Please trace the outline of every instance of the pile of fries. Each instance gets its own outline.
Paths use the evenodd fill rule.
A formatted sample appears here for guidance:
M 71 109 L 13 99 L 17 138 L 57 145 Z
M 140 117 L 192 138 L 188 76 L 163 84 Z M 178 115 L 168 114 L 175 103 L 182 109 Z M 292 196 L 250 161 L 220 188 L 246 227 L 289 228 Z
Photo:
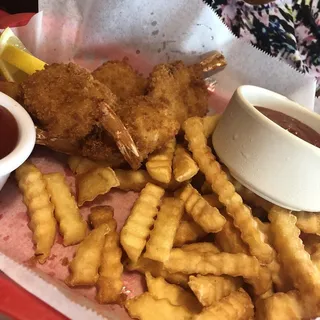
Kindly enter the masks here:
M 144 320 L 149 319 L 230 319 L 234 320 L 259 319 L 310 319 L 320 316 L 320 216 L 314 213 L 294 212 L 272 205 L 241 186 L 216 159 L 208 143 L 220 116 L 209 116 L 204 118 L 194 117 L 186 120 L 183 127 L 185 141 L 171 140 L 166 146 L 149 157 L 144 168 L 137 171 L 116 169 L 79 157 L 69 157 L 69 166 L 76 176 L 77 202 L 72 195 L 61 173 L 43 175 L 32 163 L 26 162 L 15 173 L 28 209 L 36 255 L 41 264 L 48 258 L 55 237 L 57 223 L 66 246 L 80 243 L 75 255 L 69 266 L 70 273 L 65 282 L 72 287 L 85 285 L 97 287 L 97 301 L 101 303 L 123 303 L 132 318 Z M 78 209 L 86 202 L 94 200 L 98 195 L 108 193 L 113 188 L 140 193 L 119 235 L 111 206 L 92 207 L 87 226 Z M 141 272 L 145 277 L 148 291 L 126 302 L 122 290 L 123 286 L 122 275 L 124 269 Z

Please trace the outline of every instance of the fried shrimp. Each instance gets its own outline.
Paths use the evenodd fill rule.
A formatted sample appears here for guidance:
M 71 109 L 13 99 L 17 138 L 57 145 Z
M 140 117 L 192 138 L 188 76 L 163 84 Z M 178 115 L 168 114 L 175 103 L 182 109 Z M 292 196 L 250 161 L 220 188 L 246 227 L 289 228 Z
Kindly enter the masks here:
M 121 61 L 109 61 L 103 64 L 92 72 L 92 76 L 108 87 L 120 100 L 125 100 L 131 97 L 137 96 L 145 94 L 147 84 L 147 80 L 130 66 L 125 59 Z
M 148 154 L 160 148 L 165 145 L 165 143 L 176 135 L 179 129 L 179 124 L 175 118 L 175 115 L 170 105 L 160 100 L 145 96 L 130 98 L 124 103 L 116 111 L 131 135 L 137 146 L 141 159 L 142 160 L 146 158 Z
M 53 137 L 66 137 L 70 140 L 78 140 L 83 138 L 91 132 L 98 119 L 97 107 L 98 101 L 105 101 L 111 106 L 116 103 L 116 98 L 108 88 L 93 78 L 89 72 L 82 68 L 72 63 L 66 64 L 55 64 L 47 66 L 44 70 L 37 72 L 29 77 L 22 83 L 23 95 L 23 102 L 26 109 L 41 125 L 42 129 L 46 130 Z
M 149 77 L 150 82 L 148 90 L 148 94 L 153 97 L 167 101 L 175 113 L 177 121 L 181 124 L 189 117 L 194 116 L 203 116 L 207 113 L 208 101 L 208 93 L 202 77 L 202 70 L 200 65 L 185 66 L 182 60 L 168 64 L 160 64 L 155 67 Z

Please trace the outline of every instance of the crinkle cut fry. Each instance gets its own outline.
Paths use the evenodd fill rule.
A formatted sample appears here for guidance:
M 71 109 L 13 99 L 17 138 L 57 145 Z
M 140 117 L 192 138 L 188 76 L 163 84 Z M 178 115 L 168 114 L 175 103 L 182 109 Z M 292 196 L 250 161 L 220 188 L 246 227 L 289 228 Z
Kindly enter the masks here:
M 287 271 L 293 282 L 295 287 L 303 294 L 311 296 L 316 303 L 320 303 L 320 272 L 313 263 L 309 254 L 305 251 L 303 243 L 300 237 L 300 231 L 296 225 L 297 218 L 288 210 L 275 206 L 270 211 L 268 216 L 271 223 L 271 230 L 273 234 L 273 241 L 282 263 L 284 267 Z
M 215 319 L 224 320 L 230 319 L 235 320 L 247 320 L 253 318 L 254 314 L 253 304 L 250 297 L 243 289 L 239 289 L 238 291 L 234 291 L 229 295 L 223 298 L 218 302 L 207 308 L 202 312 L 198 315 L 196 315 L 191 319 L 196 320 L 211 320 Z
M 61 233 L 63 237 L 63 244 L 67 246 L 76 244 L 80 242 L 85 238 L 87 230 L 87 223 L 83 219 L 79 211 L 78 207 L 74 198 L 72 195 L 68 185 L 67 184 L 64 175 L 60 173 L 52 173 L 44 175 L 44 178 L 46 182 L 47 190 L 51 196 L 51 200 L 55 207 L 55 216 L 59 224 L 59 228 Z
M 132 170 L 114 169 L 115 173 L 118 179 L 120 184 L 117 188 L 124 191 L 134 191 L 139 192 L 145 187 L 147 183 L 155 183 L 155 182 L 150 176 L 147 171 L 142 169 L 136 170 Z
M 88 201 L 93 201 L 98 195 L 105 194 L 115 187 L 118 187 L 120 183 L 117 178 L 115 173 L 111 167 L 99 167 L 80 175 L 76 176 L 76 183 L 78 194 L 78 205 L 81 206 Z
M 173 173 L 175 180 L 179 182 L 183 182 L 190 179 L 196 175 L 198 173 L 199 169 L 197 165 L 190 154 L 189 153 L 183 146 L 178 144 L 176 148 L 173 160 Z
M 212 135 L 221 117 L 221 115 L 219 114 L 214 114 L 216 115 L 207 116 L 203 117 L 202 120 L 204 131 L 205 137 L 208 138 Z
M 271 246 L 265 243 L 263 234 L 258 228 L 257 223 L 254 219 L 250 210 L 247 206 L 243 204 L 242 198 L 236 192 L 234 187 L 230 181 L 228 181 L 226 174 L 221 170 L 221 166 L 216 160 L 210 149 L 207 145 L 207 140 L 204 134 L 201 118 L 197 117 L 194 117 L 184 121 L 183 128 L 185 132 L 185 137 L 189 144 L 189 148 L 193 154 L 193 156 L 200 169 L 205 175 L 207 181 L 211 184 L 213 191 L 219 195 L 219 201 L 225 205 L 228 213 L 234 220 L 234 224 L 240 229 L 242 239 L 248 244 L 251 254 L 255 256 L 263 263 L 270 263 L 274 257 L 274 251 Z
M 120 240 L 121 244 L 128 256 L 133 262 L 137 262 L 145 246 L 147 238 L 150 233 L 150 228 L 154 222 L 154 218 L 158 212 L 157 208 L 164 193 L 164 189 L 150 183 L 149 182 L 141 192 L 139 198 L 137 199 L 125 224 L 121 231 Z
M 228 217 L 226 222 L 222 230 L 216 234 L 215 239 L 217 243 L 222 249 L 223 251 L 232 253 L 236 254 L 237 253 L 249 254 L 247 245 L 242 241 L 239 230 L 233 225 L 231 217 Z M 253 286 L 255 294 L 260 296 L 272 288 L 272 284 L 271 273 L 269 269 L 265 266 L 261 266 L 258 277 L 250 279 L 246 279 L 246 281 Z
M 99 278 L 97 282 L 97 300 L 101 303 L 120 303 L 120 297 L 123 286 L 122 276 L 123 272 L 123 266 L 121 262 L 122 252 L 120 245 L 119 236 L 116 230 L 116 222 L 113 216 L 107 224 L 110 230 L 105 239 L 105 243 L 102 252 L 102 256 L 101 265 L 99 269 Z
M 256 320 L 291 320 L 310 319 L 314 318 L 318 316 L 320 311 L 319 308 L 311 306 L 307 299 L 302 299 L 301 293 L 297 290 L 293 290 L 286 293 L 278 292 L 266 299 L 261 299 L 256 302 Z
M 162 183 L 170 183 L 172 176 L 172 164 L 176 145 L 176 141 L 177 140 L 173 139 L 167 142 L 165 146 L 159 150 L 157 150 L 151 154 L 150 154 L 146 163 L 146 167 L 149 174 L 153 179 Z
M 223 227 L 226 221 L 224 217 L 220 213 L 218 209 L 211 206 L 210 205 L 191 184 L 187 184 L 184 189 L 180 192 L 179 197 L 184 203 L 185 209 L 188 214 L 192 216 L 196 223 L 197 223 L 202 227 L 204 231 L 214 233 L 220 231 Z
M 231 218 L 230 217 L 226 217 L 226 222 L 221 231 L 216 234 L 215 237 L 215 241 L 217 244 L 223 251 L 231 253 L 240 253 L 249 254 L 249 249 L 247 244 L 242 241 L 240 230 L 235 227 Z
M 148 290 L 154 298 L 159 299 L 168 299 L 171 304 L 179 306 L 179 305 L 187 308 L 190 312 L 195 313 L 199 313 L 202 309 L 201 305 L 195 296 L 191 292 L 184 289 L 177 285 L 168 283 L 161 277 L 153 277 L 150 273 L 146 273 L 146 281 Z
M 16 170 L 16 177 L 19 187 L 23 194 L 23 200 L 27 207 L 30 220 L 29 226 L 33 233 L 33 241 L 35 244 L 35 255 L 40 263 L 44 263 L 50 254 L 50 251 L 55 239 L 56 233 L 56 223 L 53 212 L 54 208 L 50 200 L 49 195 L 46 189 L 46 183 L 40 171 L 32 164 L 28 162 L 26 162 Z
M 308 233 L 320 235 L 320 217 L 319 213 L 307 212 L 302 211 L 300 212 L 292 212 L 292 214 L 296 216 L 297 220 L 296 226 L 303 232 Z
M 205 276 L 199 275 L 195 276 L 190 276 L 188 284 L 191 289 L 200 302 L 204 307 L 208 307 L 217 302 L 224 297 L 229 295 L 230 293 L 239 289 L 243 283 L 242 278 L 237 278 L 226 276 L 219 276 L 207 275 Z
M 81 243 L 77 249 L 76 253 L 73 259 L 69 265 L 70 274 L 65 281 L 67 285 L 72 287 L 76 286 L 89 285 L 94 285 L 97 281 L 99 277 L 98 270 L 100 266 L 102 258 L 102 252 L 105 241 L 106 234 L 110 231 L 108 226 L 106 224 L 102 224 L 96 229 L 92 230 L 89 234 Z
M 188 221 L 182 220 L 179 225 L 175 236 L 174 243 L 174 247 L 179 247 L 187 243 L 193 242 L 203 237 L 207 234 L 198 224 L 193 221 Z
M 280 262 L 278 255 L 276 255 L 273 261 L 265 267 L 269 270 L 269 271 L 271 275 L 271 278 L 275 286 L 276 291 L 287 292 L 293 289 L 294 289 L 292 282 L 290 278 Z M 255 217 L 255 219 L 257 222 L 261 231 L 265 234 L 267 242 L 272 244 L 272 236 L 270 230 L 270 223 L 263 223 L 259 218 Z
M 167 197 L 163 199 L 160 209 L 157 215 L 157 218 L 154 223 L 154 226 L 150 233 L 150 237 L 146 244 L 146 250 L 143 257 L 158 261 L 163 262 L 167 260 L 170 254 L 170 252 L 173 246 L 175 235 L 180 222 L 182 216 L 184 212 L 183 206 L 183 202 L 179 199 Z
M 157 277 L 162 277 L 170 283 L 179 285 L 185 288 L 188 288 L 188 275 L 181 273 L 171 273 L 167 271 L 162 263 L 142 257 L 141 256 L 135 264 L 131 261 L 126 261 L 125 265 L 127 270 L 132 271 L 137 271 L 143 274 L 150 272 L 152 276 Z
M 219 248 L 214 244 L 210 242 L 198 242 L 196 243 L 186 244 L 181 247 L 182 250 L 185 251 L 194 251 L 202 253 L 208 253 L 206 252 L 215 253 L 219 253 L 221 252 Z
M 117 228 L 117 224 L 114 218 L 113 219 L 114 213 L 114 209 L 113 207 L 108 205 L 103 205 L 105 206 L 99 206 L 91 207 L 90 209 L 90 213 L 88 216 L 88 221 L 90 226 L 94 229 L 98 228 L 99 226 L 103 224 L 107 224 L 111 231 L 112 230 L 116 230 Z
M 145 320 L 150 319 L 155 320 L 159 320 L 172 319 L 173 314 L 175 320 L 191 320 L 192 314 L 185 308 L 181 306 L 175 306 L 170 303 L 167 299 L 155 299 L 151 294 L 147 292 L 126 302 L 125 306 L 130 316 L 135 319 Z
M 200 274 L 205 275 L 209 274 L 218 275 L 228 275 L 236 277 L 241 276 L 247 279 L 258 277 L 260 270 L 260 263 L 255 257 L 242 254 L 216 253 L 208 252 L 203 253 L 195 251 L 186 251 L 177 247 L 176 249 L 172 249 L 169 259 L 164 264 L 165 268 L 170 272 L 181 272 L 187 274 Z

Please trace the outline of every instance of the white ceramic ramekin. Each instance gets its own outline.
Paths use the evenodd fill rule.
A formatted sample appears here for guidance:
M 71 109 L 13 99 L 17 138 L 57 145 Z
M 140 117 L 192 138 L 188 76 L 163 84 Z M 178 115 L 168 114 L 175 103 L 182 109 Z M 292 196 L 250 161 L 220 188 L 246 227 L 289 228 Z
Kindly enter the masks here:
M 283 96 L 268 90 L 253 86 L 246 85 L 238 88 L 231 99 L 217 126 L 212 138 L 214 148 L 221 161 L 227 166 L 234 178 L 246 187 L 266 200 L 291 210 L 320 212 L 320 149 L 302 140 L 279 126 L 259 112 L 254 106 L 266 107 L 286 114 L 299 120 L 320 133 L 320 116 L 312 112 Z
M 7 109 L 13 116 L 17 123 L 19 132 L 18 141 L 16 146 L 14 150 L 7 156 L 0 160 L 0 191 L 7 180 L 11 172 L 12 172 L 17 168 L 28 158 L 32 151 L 34 147 L 36 139 L 36 134 L 34 124 L 32 120 L 26 110 L 17 102 L 8 96 L 1 92 L 0 93 L 0 105 Z M 0 137 L 0 142 L 1 144 L 1 139 L 5 139 L 5 137 Z

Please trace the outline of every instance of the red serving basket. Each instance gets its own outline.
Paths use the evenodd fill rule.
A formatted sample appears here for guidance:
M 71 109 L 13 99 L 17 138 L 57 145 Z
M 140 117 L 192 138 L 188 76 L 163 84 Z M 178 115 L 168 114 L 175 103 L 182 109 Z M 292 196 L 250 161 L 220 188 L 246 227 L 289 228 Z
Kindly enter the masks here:
M 8 278 L 4 274 L 0 272 L 0 317 L 1 313 L 15 320 L 66 320 L 67 318 L 31 294 Z M 26 25 L 34 14 L 34 13 L 9 14 L 4 11 L 0 10 L 0 29 L 4 29 L 7 27 L 17 27 Z

